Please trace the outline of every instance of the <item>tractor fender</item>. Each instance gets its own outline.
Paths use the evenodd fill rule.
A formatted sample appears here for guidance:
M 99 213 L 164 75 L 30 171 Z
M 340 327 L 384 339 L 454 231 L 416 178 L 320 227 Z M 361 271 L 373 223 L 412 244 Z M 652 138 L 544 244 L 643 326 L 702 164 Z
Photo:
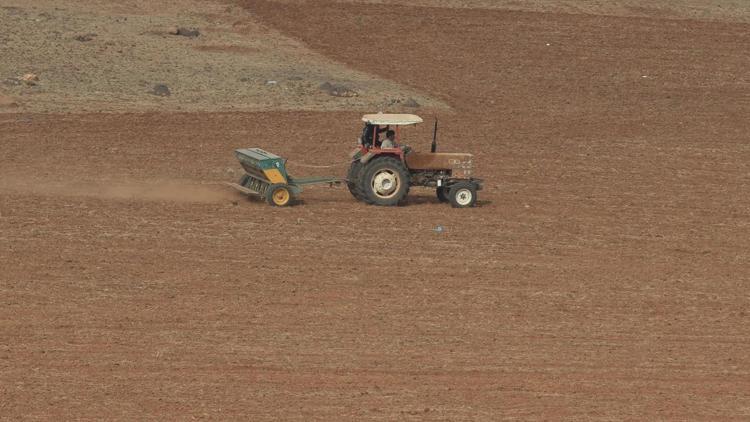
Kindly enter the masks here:
M 371 151 L 368 152 L 362 156 L 360 160 L 362 164 L 366 164 L 366 163 L 374 158 L 379 157 L 392 157 L 404 162 L 403 156 L 398 154 L 390 153 L 378 153 L 376 154 Z

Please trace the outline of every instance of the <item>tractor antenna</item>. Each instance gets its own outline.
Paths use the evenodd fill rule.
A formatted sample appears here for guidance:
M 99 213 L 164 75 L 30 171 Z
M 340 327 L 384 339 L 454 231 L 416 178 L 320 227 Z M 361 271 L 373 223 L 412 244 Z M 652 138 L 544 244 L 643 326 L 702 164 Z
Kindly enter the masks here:
M 437 149 L 437 143 L 436 141 L 437 137 L 437 133 L 438 123 L 437 118 L 435 119 L 433 135 L 433 140 L 431 146 L 431 153 L 435 153 Z

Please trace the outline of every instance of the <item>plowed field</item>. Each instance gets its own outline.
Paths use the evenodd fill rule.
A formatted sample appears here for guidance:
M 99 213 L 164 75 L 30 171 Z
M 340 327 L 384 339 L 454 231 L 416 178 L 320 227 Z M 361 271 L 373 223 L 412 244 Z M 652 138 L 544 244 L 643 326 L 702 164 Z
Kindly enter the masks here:
M 0 418 L 4 419 L 481 420 L 747 420 L 750 416 L 750 138 L 750 25 L 730 22 L 338 3 L 241 3 L 262 23 L 355 70 L 397 82 L 445 102 L 451 109 L 416 109 L 426 121 L 440 120 L 439 149 L 473 153 L 485 185 L 477 208 L 457 210 L 438 203 L 433 191 L 415 188 L 404 207 L 380 208 L 357 203 L 345 188 L 316 187 L 303 192 L 301 205 L 278 209 L 231 192 L 219 183 L 239 179 L 241 169 L 232 155 L 233 148 L 260 146 L 288 158 L 291 174 L 345 174 L 347 155 L 359 133 L 361 112 L 297 112 L 81 114 L 0 114 Z M 406 144 L 429 149 L 431 123 L 404 131 Z

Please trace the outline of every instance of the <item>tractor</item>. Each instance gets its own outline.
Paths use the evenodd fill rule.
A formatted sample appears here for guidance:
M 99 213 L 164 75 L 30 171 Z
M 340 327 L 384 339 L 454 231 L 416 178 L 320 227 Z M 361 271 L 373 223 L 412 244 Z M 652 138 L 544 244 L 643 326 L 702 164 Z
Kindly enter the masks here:
M 435 121 L 431 151 L 427 153 L 413 151 L 410 147 L 398 145 L 402 127 L 414 125 L 424 122 L 420 117 L 412 114 L 365 114 L 362 118 L 364 127 L 356 148 L 350 155 L 352 160 L 346 180 L 347 187 L 355 198 L 368 204 L 384 206 L 393 206 L 402 203 L 407 195 L 411 186 L 418 186 L 435 188 L 437 197 L 441 202 L 450 202 L 453 207 L 462 208 L 475 206 L 477 199 L 477 191 L 482 190 L 482 180 L 473 177 L 473 155 L 465 153 L 437 153 L 437 120 Z M 383 131 L 396 142 L 387 142 L 382 135 Z

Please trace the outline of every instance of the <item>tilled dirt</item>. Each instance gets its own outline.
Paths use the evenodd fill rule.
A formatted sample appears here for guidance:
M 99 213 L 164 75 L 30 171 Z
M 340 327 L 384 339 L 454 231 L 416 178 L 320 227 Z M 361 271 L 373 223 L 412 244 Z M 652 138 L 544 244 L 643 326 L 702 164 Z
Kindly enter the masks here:
M 661 19 L 693 19 L 711 21 L 750 22 L 750 4 L 743 0 L 682 0 L 678 2 L 667 0 L 611 0 L 605 1 L 593 0 L 462 0 L 330 0 L 338 3 L 361 4 L 373 4 L 382 9 L 386 9 L 393 5 L 398 5 L 463 9 L 528 11 L 544 13 L 598 15 L 624 17 L 649 17 Z M 272 0 L 277 3 L 312 4 L 306 0 Z
M 748 144 L 747 25 L 728 23 L 507 12 L 318 3 L 316 8 L 253 1 L 248 10 L 262 22 L 357 70 L 388 77 L 448 102 L 453 110 L 422 110 L 425 121 L 440 118 L 440 150 L 473 152 L 485 185 L 478 208 L 457 211 L 437 202 L 432 191 L 416 188 L 403 208 L 375 208 L 356 202 L 344 188 L 315 187 L 302 193 L 303 204 L 279 210 L 226 190 L 219 182 L 236 180 L 240 174 L 232 149 L 257 145 L 288 158 L 292 174 L 344 174 L 347 153 L 360 129 L 359 112 L 161 113 L 144 114 L 0 114 L 0 302 L 0 414 L 11 421 L 22 417 L 45 419 L 460 420 L 532 419 L 537 420 L 746 420 L 750 415 L 750 306 L 748 293 L 750 148 Z M 367 37 L 376 39 L 375 57 L 413 47 L 386 68 L 357 59 Z M 431 124 L 404 131 L 405 141 L 420 150 L 430 147 Z M 359 25 L 378 29 L 367 35 L 353 30 Z M 330 170 L 302 167 L 332 164 Z

